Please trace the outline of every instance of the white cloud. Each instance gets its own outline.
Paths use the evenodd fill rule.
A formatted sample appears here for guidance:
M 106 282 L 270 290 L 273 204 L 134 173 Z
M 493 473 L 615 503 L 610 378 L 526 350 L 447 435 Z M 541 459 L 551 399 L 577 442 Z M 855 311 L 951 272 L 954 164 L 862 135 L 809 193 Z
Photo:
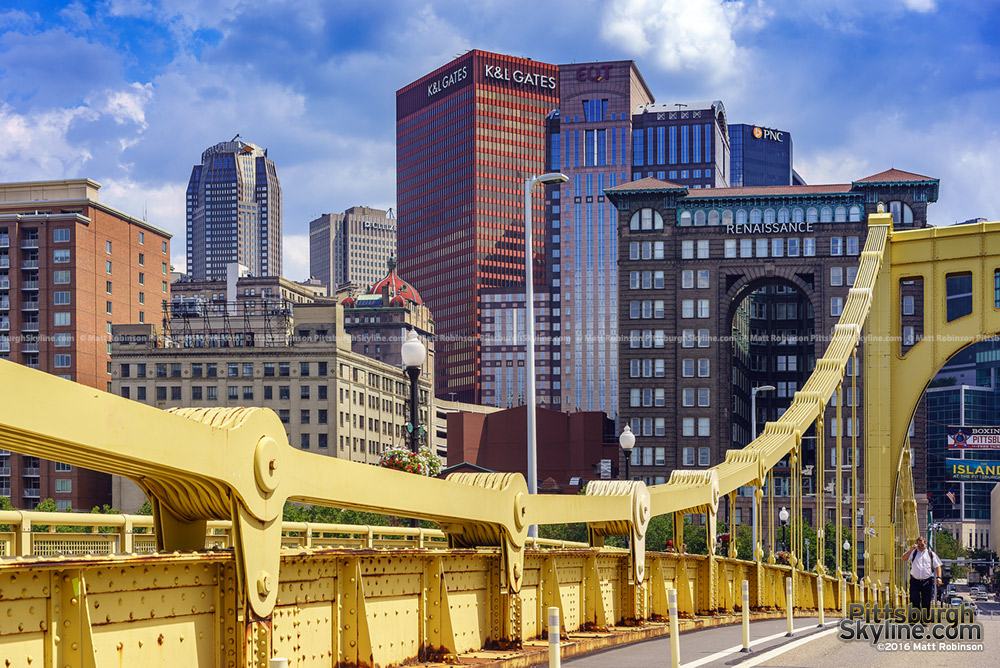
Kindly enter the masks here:
M 301 281 L 309 277 L 309 234 L 283 234 L 283 274 L 292 280 Z
M 1000 172 L 1000 132 L 984 119 L 969 118 L 967 109 L 943 115 L 936 123 L 926 124 L 922 120 L 880 110 L 859 116 L 834 148 L 824 147 L 806 151 L 795 150 L 796 168 L 809 183 L 847 183 L 892 167 L 940 179 L 939 200 L 928 208 L 928 221 L 934 225 L 948 225 L 976 217 L 1000 219 L 994 175 Z M 970 135 L 966 129 L 970 125 L 987 129 L 979 135 Z
M 0 176 L 9 181 L 21 181 L 37 179 L 50 179 L 81 176 L 92 156 L 88 150 L 71 144 L 66 137 L 70 125 L 77 120 L 94 120 L 96 113 L 85 107 L 51 110 L 29 114 L 19 114 L 8 104 L 0 102 Z
M 145 108 L 152 99 L 154 94 L 153 87 L 151 83 L 141 84 L 136 82 L 121 90 L 106 90 L 87 98 L 87 103 L 102 112 L 111 116 L 117 124 L 134 123 L 142 129 L 146 129 Z
M 653 59 L 662 69 L 672 72 L 687 72 L 700 73 L 718 82 L 732 79 L 746 68 L 749 52 L 737 44 L 735 33 L 742 29 L 759 30 L 769 21 L 771 11 L 761 3 L 749 5 L 743 2 L 724 2 L 720 0 L 628 0 L 607 5 L 601 38 L 635 56 Z
M 135 181 L 128 178 L 104 178 L 99 194 L 100 201 L 134 217 L 142 219 L 173 234 L 172 248 L 174 252 L 184 250 L 185 221 L 185 202 L 186 182 L 151 183 Z
M 921 13 L 928 13 L 936 10 L 936 0 L 903 0 L 903 3 L 907 9 Z

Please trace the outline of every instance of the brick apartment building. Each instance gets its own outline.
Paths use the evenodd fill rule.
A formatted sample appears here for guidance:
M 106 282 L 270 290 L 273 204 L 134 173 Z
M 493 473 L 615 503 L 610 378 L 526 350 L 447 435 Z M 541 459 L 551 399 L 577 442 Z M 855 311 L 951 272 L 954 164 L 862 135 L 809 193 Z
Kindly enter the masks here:
M 170 234 L 98 201 L 99 184 L 87 179 L 0 184 L 0 357 L 105 391 L 111 391 L 111 322 L 153 322 L 158 318 L 162 300 L 170 298 Z M 87 509 L 110 501 L 110 476 L 0 450 L 0 496 L 8 496 L 16 508 L 33 508 L 41 498 L 52 497 L 60 508 Z

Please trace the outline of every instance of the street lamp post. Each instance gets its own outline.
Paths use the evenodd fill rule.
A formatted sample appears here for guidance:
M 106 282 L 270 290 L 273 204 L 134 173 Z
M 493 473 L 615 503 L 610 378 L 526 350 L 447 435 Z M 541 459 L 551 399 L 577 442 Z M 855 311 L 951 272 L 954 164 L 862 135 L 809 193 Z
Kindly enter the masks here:
M 842 546 L 845 553 L 845 557 L 844 561 L 849 563 L 850 557 L 850 543 L 846 538 Z
M 790 516 L 788 510 L 784 507 L 782 507 L 779 513 L 779 518 L 782 524 L 782 544 L 786 552 L 788 551 L 787 546 L 787 523 Z
M 758 392 L 775 390 L 776 388 L 771 385 L 764 385 L 751 388 L 751 407 L 752 431 L 751 442 L 757 438 L 756 396 Z M 758 515 L 757 494 L 752 497 L 752 547 L 754 554 L 754 559 L 756 559 L 757 549 L 758 523 Z
M 526 298 L 526 389 L 527 435 L 528 445 L 527 478 L 529 494 L 537 494 L 537 459 L 535 413 L 535 352 L 534 348 L 535 332 L 533 277 L 533 253 L 531 203 L 531 191 L 536 183 L 549 184 L 568 182 L 568 177 L 562 173 L 554 172 L 531 177 L 525 180 L 524 199 L 525 221 L 525 264 Z M 527 533 L 531 537 L 537 537 L 537 525 L 530 525 Z
M 405 340 L 401 347 L 402 362 L 410 382 L 410 420 L 408 426 L 411 453 L 419 453 L 419 432 L 418 391 L 417 382 L 426 357 L 426 349 L 424 345 L 419 339 L 414 328 L 407 331 Z M 411 526 L 419 527 L 419 520 L 411 519 Z
M 624 452 L 625 456 L 625 474 L 624 479 L 629 481 L 629 468 L 631 453 L 636 441 L 636 438 L 629 425 L 626 425 L 619 439 L 620 445 Z

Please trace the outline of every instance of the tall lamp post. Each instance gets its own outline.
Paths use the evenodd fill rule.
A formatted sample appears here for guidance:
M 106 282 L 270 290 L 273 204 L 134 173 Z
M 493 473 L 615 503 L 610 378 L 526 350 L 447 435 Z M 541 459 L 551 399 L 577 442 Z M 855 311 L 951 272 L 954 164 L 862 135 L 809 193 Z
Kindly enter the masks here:
M 624 480 L 629 480 L 629 467 L 631 455 L 631 451 L 633 450 L 636 440 L 636 438 L 629 425 L 626 425 L 619 439 L 620 445 L 625 455 L 625 473 Z
M 787 541 L 787 523 L 790 516 L 788 510 L 784 507 L 782 507 L 779 513 L 779 518 L 782 524 L 782 544 L 786 551 L 788 551 L 786 543 Z
M 405 340 L 401 347 L 402 362 L 410 382 L 410 419 L 406 429 L 409 433 L 410 449 L 412 453 L 419 453 L 419 436 L 418 387 L 417 382 L 426 357 L 426 349 L 413 328 L 407 331 Z M 411 519 L 411 526 L 419 528 L 419 520 Z
M 842 546 L 845 553 L 844 557 L 845 566 L 850 560 L 850 543 L 846 538 Z M 853 571 L 853 568 L 849 570 Z
M 534 348 L 535 332 L 533 277 L 533 251 L 531 205 L 531 195 L 532 189 L 536 183 L 549 184 L 568 182 L 568 177 L 562 173 L 554 172 L 531 177 L 525 180 L 524 200 L 525 220 L 525 269 L 526 291 L 526 331 L 527 335 L 526 346 L 526 391 L 527 433 L 528 446 L 527 467 L 528 486 L 529 494 L 537 494 L 537 460 L 535 410 L 536 403 L 535 394 L 535 352 Z M 537 537 L 537 525 L 530 525 L 528 529 L 528 537 Z
M 775 386 L 769 385 L 763 385 L 751 388 L 751 413 L 752 431 L 751 442 L 757 438 L 756 396 L 758 392 L 769 391 L 776 390 Z M 754 559 L 756 559 L 757 549 L 758 525 L 758 513 L 757 496 L 755 493 L 752 498 L 752 548 L 754 555 Z
M 415 453 L 419 452 L 419 438 L 418 389 L 417 382 L 426 357 L 426 348 L 419 339 L 414 329 L 409 329 L 406 338 L 401 347 L 401 355 L 406 374 L 410 381 L 410 421 L 408 426 L 411 452 Z

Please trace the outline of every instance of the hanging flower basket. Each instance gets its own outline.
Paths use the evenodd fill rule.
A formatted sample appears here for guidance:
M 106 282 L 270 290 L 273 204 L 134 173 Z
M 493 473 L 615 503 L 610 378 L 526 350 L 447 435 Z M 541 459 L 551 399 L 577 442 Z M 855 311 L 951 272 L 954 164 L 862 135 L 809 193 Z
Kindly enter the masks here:
M 427 448 L 421 448 L 417 454 L 400 445 L 396 445 L 385 450 L 380 456 L 379 465 L 385 468 L 428 476 L 437 476 L 441 470 L 441 460 Z

